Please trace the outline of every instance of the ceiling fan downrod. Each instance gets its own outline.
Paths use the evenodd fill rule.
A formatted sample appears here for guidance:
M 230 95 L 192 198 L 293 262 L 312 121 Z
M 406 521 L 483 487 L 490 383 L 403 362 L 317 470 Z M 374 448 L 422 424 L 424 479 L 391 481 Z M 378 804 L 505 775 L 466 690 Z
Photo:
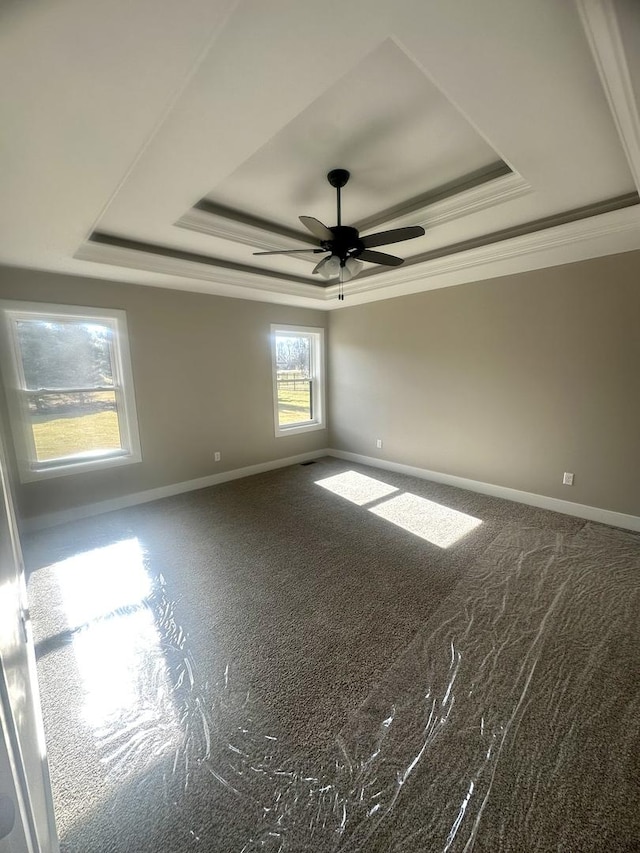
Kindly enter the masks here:
M 347 183 L 350 177 L 350 171 L 343 169 L 332 169 L 327 175 L 327 179 L 331 186 L 335 188 L 337 192 L 337 225 L 341 227 L 341 190 Z

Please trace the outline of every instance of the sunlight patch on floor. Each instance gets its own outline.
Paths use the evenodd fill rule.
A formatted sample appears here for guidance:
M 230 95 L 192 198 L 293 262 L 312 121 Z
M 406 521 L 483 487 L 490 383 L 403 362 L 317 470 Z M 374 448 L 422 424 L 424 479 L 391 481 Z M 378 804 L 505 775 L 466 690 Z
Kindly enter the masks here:
M 454 544 L 482 524 L 482 520 L 451 508 L 407 492 L 402 492 L 397 488 L 375 478 L 351 470 L 314 482 L 319 486 L 362 507 L 369 505 L 368 511 L 385 520 L 441 548 L 447 548 Z M 382 500 L 393 494 L 388 500 Z
M 448 548 L 483 523 L 482 520 L 410 493 L 403 493 L 369 509 L 370 512 L 441 548 Z
M 144 717 L 146 727 L 151 716 L 158 727 L 176 719 L 171 700 L 171 684 L 162 647 L 162 638 L 148 600 L 152 592 L 151 580 L 146 570 L 144 552 L 137 538 L 132 538 L 75 555 L 53 567 L 70 631 L 74 631 L 73 646 L 83 693 L 83 719 L 95 730 L 122 730 L 139 726 Z
M 136 537 L 77 554 L 57 564 L 53 569 L 63 597 L 64 607 L 71 627 L 76 627 L 100 618 L 125 607 L 141 604 L 151 591 L 151 581 L 145 569 L 143 549 Z
M 398 491 L 398 489 L 374 478 L 352 471 L 348 471 L 316 482 L 316 484 L 339 496 L 344 498 L 359 506 L 367 504 Z

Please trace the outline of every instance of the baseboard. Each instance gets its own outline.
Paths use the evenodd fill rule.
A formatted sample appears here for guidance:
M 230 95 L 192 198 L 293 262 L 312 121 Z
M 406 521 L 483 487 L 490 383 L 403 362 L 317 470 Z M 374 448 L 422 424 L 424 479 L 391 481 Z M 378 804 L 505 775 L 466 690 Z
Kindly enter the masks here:
M 555 498 L 446 474 L 365 455 L 330 449 L 328 455 L 344 460 L 429 480 L 440 483 L 561 513 L 635 531 L 640 531 L 640 517 L 626 514 Z
M 205 477 L 135 493 L 112 499 L 65 510 L 45 514 L 23 521 L 21 527 L 24 532 L 31 532 L 87 517 L 109 512 L 246 477 L 326 456 L 332 456 L 343 460 L 417 477 L 464 489 L 627 529 L 640 532 L 640 517 L 581 504 L 443 473 L 369 456 L 332 449 L 319 450 L 236 469 Z
M 29 519 L 23 519 L 21 526 L 22 531 L 27 533 L 80 519 L 126 508 L 132 506 L 153 501 L 191 491 L 205 488 L 230 481 L 330 455 L 330 450 L 322 449 L 302 454 L 273 460 L 204 477 L 126 495 L 121 497 L 45 514 Z

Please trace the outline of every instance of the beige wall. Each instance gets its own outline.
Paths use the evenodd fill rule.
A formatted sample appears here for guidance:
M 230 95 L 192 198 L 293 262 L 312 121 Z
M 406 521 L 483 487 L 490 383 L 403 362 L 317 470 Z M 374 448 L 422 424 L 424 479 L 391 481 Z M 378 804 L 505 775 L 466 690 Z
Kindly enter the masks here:
M 143 457 L 141 464 L 16 486 L 19 510 L 25 518 L 329 447 L 640 516 L 640 251 L 535 272 L 342 309 L 331 313 L 0 267 L 0 297 L 125 309 L 128 319 Z M 330 441 L 325 431 L 276 439 L 273 430 L 269 329 L 272 322 L 330 327 Z M 575 472 L 575 486 L 561 486 L 563 470 Z M 215 449 L 223 453 L 222 463 L 212 462 Z M 383 450 L 375 449 L 376 437 L 384 440 Z
M 327 430 L 280 438 L 274 436 L 270 342 L 270 323 L 326 326 L 326 313 L 249 301 L 0 267 L 0 298 L 124 309 L 127 315 L 143 459 L 142 463 L 15 486 L 19 511 L 24 518 L 74 507 L 327 447 Z M 222 452 L 222 462 L 213 463 L 213 452 Z
M 634 515 L 640 515 L 640 251 L 570 265 L 393 299 L 334 312 L 331 318 L 330 375 L 331 447 Z M 575 472 L 575 486 L 562 486 L 563 471 Z M 375 439 L 383 438 L 383 450 L 376 450 Z

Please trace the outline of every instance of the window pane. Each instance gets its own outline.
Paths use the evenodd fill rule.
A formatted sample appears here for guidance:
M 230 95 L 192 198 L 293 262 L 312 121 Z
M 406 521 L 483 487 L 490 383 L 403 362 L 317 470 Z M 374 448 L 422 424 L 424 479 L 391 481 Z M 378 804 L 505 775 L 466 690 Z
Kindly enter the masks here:
M 307 422 L 313 419 L 311 387 L 311 349 L 309 337 L 296 335 L 276 335 L 276 345 L 278 420 L 280 426 Z
M 66 321 L 29 320 L 19 319 L 16 323 L 23 368 L 27 389 L 87 388 L 113 385 L 113 377 L 110 346 L 112 333 L 110 326 L 97 323 Z
M 30 393 L 28 409 L 38 462 L 71 457 L 99 455 L 123 449 L 116 406 L 115 392 L 109 391 L 66 393 Z

